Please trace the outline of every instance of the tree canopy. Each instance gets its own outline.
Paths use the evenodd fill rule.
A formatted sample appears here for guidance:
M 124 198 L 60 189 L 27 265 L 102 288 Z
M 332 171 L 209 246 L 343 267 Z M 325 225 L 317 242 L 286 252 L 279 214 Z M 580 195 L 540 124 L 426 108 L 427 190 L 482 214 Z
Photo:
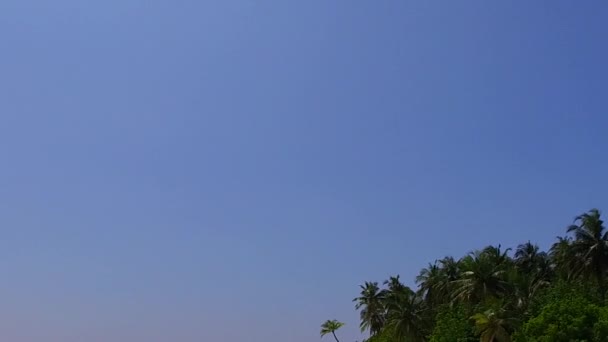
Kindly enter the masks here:
M 549 250 L 545 251 L 530 241 L 523 242 L 513 250 L 500 245 L 483 247 L 458 258 L 447 256 L 430 263 L 415 277 L 416 289 L 406 286 L 397 274 L 384 282 L 366 281 L 360 287 L 360 295 L 354 299 L 356 309 L 360 314 L 360 329 L 370 335 L 366 342 L 512 342 L 608 341 L 608 307 L 605 302 L 608 274 L 608 235 L 599 210 L 593 209 L 576 217 L 571 225 L 565 227 L 566 235 L 558 238 Z
M 336 342 L 340 342 L 339 341 L 336 335 L 336 331 L 345 325 L 341 322 L 337 320 L 327 320 L 321 325 L 321 329 L 320 333 L 321 337 L 322 337 L 328 334 L 332 334 L 332 335 L 336 341 Z

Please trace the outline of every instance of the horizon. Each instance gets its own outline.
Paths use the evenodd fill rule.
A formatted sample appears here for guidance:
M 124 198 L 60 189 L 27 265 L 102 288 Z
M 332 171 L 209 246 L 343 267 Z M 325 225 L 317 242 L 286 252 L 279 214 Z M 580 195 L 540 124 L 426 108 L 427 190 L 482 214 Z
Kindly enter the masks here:
M 364 281 L 381 281 L 396 273 L 411 287 L 420 269 L 444 255 L 457 257 L 490 244 L 511 247 L 530 240 L 546 250 L 576 216 L 592 208 L 607 210 L 606 154 L 608 54 L 608 3 L 555 1 L 530 3 L 365 1 L 108 1 L 97 3 L 63 0 L 53 2 L 5 0 L 0 6 L 0 35 L 5 51 L 0 57 L 2 119 L 0 149 L 6 165 L 0 171 L 1 187 L 0 292 L 5 300 L 0 310 L 0 337 L 12 342 L 203 341 L 305 342 L 319 339 L 319 325 L 330 318 L 347 323 L 339 332 L 341 341 L 363 340 L 353 301 Z

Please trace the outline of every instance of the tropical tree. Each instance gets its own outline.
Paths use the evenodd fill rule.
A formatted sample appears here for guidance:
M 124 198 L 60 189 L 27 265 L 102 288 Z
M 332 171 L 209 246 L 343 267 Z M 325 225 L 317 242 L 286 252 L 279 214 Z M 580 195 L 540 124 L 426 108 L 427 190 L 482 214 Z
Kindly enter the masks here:
M 538 245 L 532 244 L 529 240 L 527 243 L 521 244 L 518 246 L 515 252 L 515 264 L 521 271 L 526 272 L 536 272 L 541 265 L 543 263 L 548 259 L 547 254 L 539 249 Z
M 516 310 L 522 314 L 526 314 L 530 304 L 542 289 L 546 288 L 551 283 L 545 275 L 544 271 L 537 273 L 528 273 L 519 271 L 516 269 L 512 269 L 508 271 L 506 279 L 508 291 L 505 294 L 503 298 L 507 303 L 511 309 Z
M 539 247 L 529 242 L 521 244 L 516 248 L 514 263 L 515 267 L 508 269 L 506 280 L 508 289 L 506 295 L 511 302 L 512 307 L 522 313 L 526 312 L 531 301 L 537 294 L 542 289 L 549 285 L 553 275 L 553 266 L 547 253 L 540 251 Z
M 535 342 L 551 341 L 560 342 L 583 341 L 606 341 L 607 326 L 605 318 L 607 308 L 598 306 L 585 296 L 579 289 L 573 288 L 564 290 L 560 288 L 556 288 L 542 307 L 537 315 L 525 322 L 520 331 L 516 335 L 516 341 Z
M 387 285 L 387 289 L 382 290 L 382 297 L 385 302 L 389 301 L 400 295 L 408 295 L 413 292 L 410 288 L 403 284 L 400 280 L 400 275 L 392 276 L 387 280 L 383 282 L 386 287 Z
M 462 269 L 461 278 L 453 282 L 455 285 L 453 296 L 455 300 L 477 304 L 489 298 L 496 298 L 501 294 L 505 293 L 508 285 L 505 279 L 508 262 L 508 257 L 497 249 L 493 247 L 491 249 L 487 248 L 482 251 L 476 251 L 463 258 L 460 263 Z
M 426 302 L 430 305 L 439 301 L 440 301 L 442 292 L 445 288 L 447 282 L 447 278 L 437 262 L 431 264 L 429 263 L 428 267 L 422 269 L 416 278 L 416 282 L 419 286 L 421 294 Z
M 335 333 L 335 332 L 343 326 L 345 324 L 336 320 L 326 320 L 321 326 L 321 332 L 320 330 L 321 337 L 323 337 L 328 334 L 332 334 L 336 342 L 340 342 L 339 341 Z
M 491 262 L 497 265 L 504 267 L 508 267 L 512 264 L 512 260 L 507 253 L 512 249 L 508 248 L 503 251 L 502 252 L 500 243 L 498 246 L 488 246 L 484 248 L 482 252 L 484 256 L 488 258 Z
M 457 304 L 458 305 L 443 305 L 437 312 L 435 325 L 429 338 L 429 342 L 472 342 L 476 341 L 473 333 L 473 329 L 469 322 L 469 316 L 465 307 Z
M 550 281 L 554 278 L 555 274 L 555 269 L 549 254 L 545 252 L 541 252 L 538 256 L 536 263 L 536 268 L 534 271 L 536 277 L 546 282 Z
M 424 342 L 429 332 L 428 320 L 426 318 L 426 305 L 420 296 L 413 291 L 409 290 L 395 296 L 387 305 L 387 319 L 386 326 L 392 333 L 396 341 L 420 342 Z
M 571 279 L 576 272 L 576 258 L 572 246 L 572 239 L 567 236 L 565 237 L 557 237 L 557 241 L 552 246 L 549 253 L 550 259 L 557 274 L 563 279 Z
M 446 277 L 448 282 L 451 282 L 459 279 L 461 274 L 460 263 L 452 257 L 448 256 L 438 261 L 441 265 L 441 269 L 443 273 L 444 273 Z
M 441 266 L 441 271 L 444 277 L 443 282 L 439 284 L 438 289 L 437 287 L 436 292 L 440 299 L 442 303 L 448 302 L 452 297 L 454 290 L 454 285 L 457 280 L 461 279 L 462 275 L 462 269 L 460 261 L 454 259 L 454 258 L 450 256 L 442 259 L 439 262 Z
M 385 327 L 381 332 L 375 335 L 363 340 L 363 342 L 394 342 L 397 340 L 394 336 L 393 332 Z
M 510 325 L 509 319 L 503 318 L 500 314 L 493 310 L 487 310 L 482 313 L 477 313 L 470 318 L 475 321 L 475 327 L 480 337 L 480 342 L 510 342 L 511 339 L 509 331 Z
M 427 267 L 422 269 L 416 279 L 421 294 L 428 305 L 434 307 L 450 301 L 454 282 L 459 279 L 461 275 L 459 262 L 452 257 L 446 257 L 433 263 L 429 263 Z
M 596 209 L 589 210 L 589 212 L 576 217 L 574 224 L 568 227 L 568 232 L 574 234 L 574 240 L 571 246 L 574 257 L 574 262 L 578 275 L 587 278 L 593 277 L 597 282 L 601 296 L 605 296 L 605 279 L 608 268 L 608 232 L 604 227 L 600 212 Z
M 380 290 L 377 282 L 365 282 L 365 284 L 360 286 L 361 291 L 359 297 L 352 300 L 356 303 L 355 308 L 360 311 L 360 327 L 362 332 L 368 330 L 371 336 L 375 335 L 381 331 L 385 322 L 385 309 L 384 304 L 386 292 Z

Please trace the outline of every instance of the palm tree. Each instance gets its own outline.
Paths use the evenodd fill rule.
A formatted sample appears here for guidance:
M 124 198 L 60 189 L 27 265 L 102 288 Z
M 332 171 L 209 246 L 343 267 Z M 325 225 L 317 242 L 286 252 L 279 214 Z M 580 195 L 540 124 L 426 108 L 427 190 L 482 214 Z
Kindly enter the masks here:
M 418 276 L 416 277 L 416 281 L 419 286 L 420 291 L 427 304 L 434 306 L 439 305 L 448 301 L 453 289 L 454 282 L 460 278 L 460 264 L 452 257 L 446 257 L 432 264 L 429 264 L 427 268 L 422 269 Z
M 553 244 L 550 250 L 549 256 L 553 264 L 553 267 L 558 274 L 565 279 L 571 279 L 576 272 L 576 257 L 574 254 L 572 246 L 572 238 L 565 236 L 567 237 L 557 237 L 558 241 Z
M 384 281 L 384 285 L 386 285 L 388 289 L 382 290 L 382 291 L 385 301 L 387 298 L 385 297 L 388 297 L 392 295 L 403 293 L 409 293 L 410 289 L 402 283 L 401 283 L 399 274 L 395 276 L 391 276 L 388 280 Z
M 500 250 L 502 249 L 500 244 L 497 246 L 488 246 L 483 249 L 482 253 L 491 260 L 490 261 L 497 265 L 509 266 L 512 261 L 508 254 L 511 249 L 507 248 L 504 252 Z
M 335 333 L 335 332 L 343 326 L 345 324 L 336 320 L 328 320 L 322 324 L 320 333 L 322 337 L 326 335 L 331 333 L 336 341 L 336 342 L 340 342 L 339 341 Z
M 576 217 L 574 224 L 569 227 L 567 231 L 574 234 L 574 240 L 571 246 L 574 257 L 574 262 L 577 267 L 577 273 L 584 277 L 594 277 L 600 290 L 600 294 L 603 298 L 605 294 L 605 279 L 608 268 L 608 234 L 600 217 L 601 215 L 598 209 L 593 209 L 588 212 Z
M 392 276 L 387 280 L 382 283 L 388 288 L 382 290 L 381 293 L 386 317 L 389 306 L 393 303 L 401 300 L 402 298 L 414 295 L 414 292 L 407 286 L 400 282 L 399 275 L 395 276 Z
M 539 289 L 548 286 L 553 276 L 553 266 L 547 253 L 540 251 L 538 246 L 529 241 L 518 246 L 515 253 L 515 264 L 516 268 L 509 272 L 508 282 L 511 286 L 512 293 L 514 296 L 516 307 L 521 310 L 526 310 L 528 305 Z
M 399 294 L 388 303 L 387 308 L 387 317 L 386 328 L 390 329 L 394 337 L 398 341 L 421 342 L 426 341 L 426 337 L 429 332 L 429 325 L 426 316 L 426 307 L 424 302 L 420 296 L 407 287 L 407 290 Z
M 356 303 L 355 308 L 360 311 L 360 325 L 361 331 L 369 330 L 371 336 L 375 335 L 381 331 L 385 322 L 385 310 L 384 303 L 386 292 L 380 290 L 377 282 L 365 282 L 365 284 L 360 286 L 361 289 L 360 296 L 352 300 Z
M 447 282 L 447 277 L 436 261 L 434 264 L 429 264 L 427 268 L 423 268 L 416 278 L 416 282 L 419 286 L 420 291 L 426 302 L 432 304 L 440 302 L 443 291 Z
M 545 252 L 540 252 L 536 261 L 536 266 L 535 273 L 536 277 L 543 280 L 548 282 L 552 280 L 555 274 L 555 269 L 549 254 Z
M 487 310 L 486 312 L 474 314 L 471 318 L 475 323 L 475 327 L 480 336 L 480 342 L 512 342 L 508 330 L 510 326 L 510 320 L 503 318 L 493 310 Z
M 528 241 L 527 243 L 521 244 L 517 247 L 515 254 L 515 263 L 522 271 L 527 272 L 534 272 L 542 261 L 548 256 L 545 252 L 541 252 L 538 246 Z
M 507 290 L 507 283 L 505 279 L 508 266 L 508 258 L 496 248 L 477 251 L 471 253 L 461 260 L 462 273 L 460 279 L 454 281 L 454 290 L 453 299 L 475 304 L 479 303 L 489 298 L 496 298 Z
M 511 268 L 507 273 L 506 281 L 508 285 L 507 288 L 507 292 L 503 298 L 508 301 L 509 306 L 521 314 L 526 314 L 530 304 L 540 290 L 546 287 L 550 284 L 550 273 L 540 270 L 537 273 L 523 272 L 515 268 Z
M 439 284 L 438 291 L 442 302 L 446 302 L 452 294 L 454 289 L 454 285 L 457 280 L 461 279 L 462 274 L 462 270 L 461 266 L 460 261 L 456 260 L 452 257 L 445 257 L 438 262 L 441 264 L 441 270 L 444 277 L 443 282 Z
M 438 262 L 441 264 L 442 273 L 443 272 L 447 278 L 448 282 L 454 281 L 460 278 L 460 263 L 452 257 L 445 257 Z

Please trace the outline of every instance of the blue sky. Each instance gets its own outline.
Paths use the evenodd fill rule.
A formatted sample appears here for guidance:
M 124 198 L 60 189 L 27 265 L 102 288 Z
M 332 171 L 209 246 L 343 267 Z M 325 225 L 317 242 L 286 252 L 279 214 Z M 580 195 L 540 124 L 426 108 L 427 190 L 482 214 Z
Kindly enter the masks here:
M 398 272 L 409 284 L 423 265 L 446 255 L 458 255 L 493 242 L 513 246 L 529 239 L 547 247 L 575 215 L 593 207 L 607 209 L 608 51 L 608 4 L 604 1 L 276 1 L 250 0 L 208 1 L 27 1 L 5 0 L 0 3 L 0 153 L 3 162 L 0 171 L 0 328 L 2 339 L 18 342 L 294 341 L 317 341 L 320 322 L 333 317 L 344 321 L 343 341 L 360 340 L 352 300 L 363 280 L 382 280 Z

